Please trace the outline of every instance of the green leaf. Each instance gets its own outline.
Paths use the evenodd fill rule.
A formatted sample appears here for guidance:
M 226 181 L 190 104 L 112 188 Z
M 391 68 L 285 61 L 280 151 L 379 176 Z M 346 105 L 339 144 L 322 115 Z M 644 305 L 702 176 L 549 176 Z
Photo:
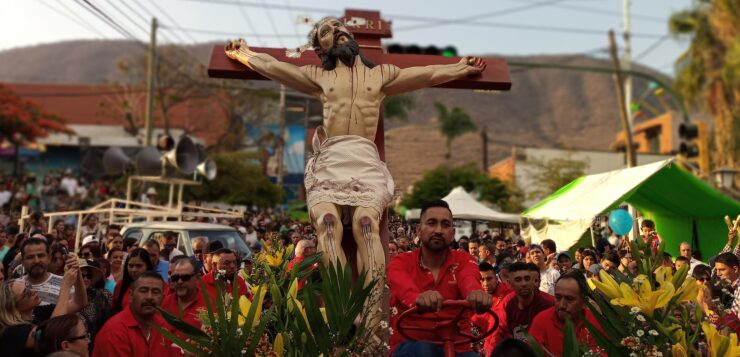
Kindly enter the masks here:
M 527 340 L 530 346 L 537 357 L 546 357 L 541 345 L 530 335 L 528 331 L 525 330 L 524 333 Z
M 203 355 L 203 351 L 191 344 L 182 339 L 175 334 L 172 333 L 166 329 L 159 326 L 155 324 L 150 324 L 150 327 L 156 330 L 166 338 L 187 352 L 196 356 L 200 356 Z M 210 347 L 212 346 L 206 345 L 204 347 Z
M 202 330 L 191 325 L 178 318 L 162 308 L 158 306 L 156 308 L 160 313 L 166 322 L 171 325 L 179 331 L 191 338 L 209 338 L 207 334 Z

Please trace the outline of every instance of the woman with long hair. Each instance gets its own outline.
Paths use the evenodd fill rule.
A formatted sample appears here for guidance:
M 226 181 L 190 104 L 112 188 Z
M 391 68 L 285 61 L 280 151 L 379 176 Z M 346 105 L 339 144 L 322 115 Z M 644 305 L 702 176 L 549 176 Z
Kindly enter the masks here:
M 50 262 L 48 267 L 48 271 L 56 275 L 64 276 L 64 267 L 66 262 L 67 256 L 67 249 L 62 245 L 58 243 L 53 243 L 55 244 L 51 244 L 50 251 Z
M 82 260 L 80 267 L 82 273 L 82 277 L 86 287 L 88 300 L 89 304 L 80 311 L 80 314 L 83 318 L 93 341 L 97 333 L 112 315 L 113 294 L 105 289 L 105 275 L 98 262 L 94 260 Z
M 130 303 L 131 283 L 144 273 L 144 272 L 154 270 L 154 268 L 148 253 L 144 248 L 136 248 L 127 256 L 124 266 L 123 277 L 116 285 L 116 286 L 113 298 L 113 312 L 116 313 L 121 311 Z
M 14 357 L 19 356 L 35 356 L 34 349 L 36 345 L 36 339 L 32 336 L 36 329 L 37 321 L 34 321 L 33 310 L 41 301 L 35 291 L 31 289 L 31 285 L 20 281 L 7 281 L 0 284 L 0 356 Z M 69 313 L 70 294 L 78 276 L 78 268 L 67 269 L 63 278 L 58 301 L 50 317 L 60 316 Z
M 107 278 L 114 280 L 116 283 L 121 280 L 123 276 L 124 256 L 124 251 L 120 249 L 116 248 L 112 248 L 107 255 L 107 260 L 110 265 L 110 269 L 111 275 Z
M 6 270 L 6 278 L 10 279 L 17 278 L 13 274 L 13 270 L 21 263 L 20 256 L 20 249 L 22 245 L 28 237 L 28 233 L 19 233 L 15 235 L 14 244 L 6 254 L 2 262 Z
M 88 357 L 91 343 L 91 337 L 83 321 L 75 314 L 66 314 L 48 320 L 38 326 L 36 335 L 36 349 L 39 356 L 45 356 L 58 351 L 69 351 L 81 357 Z

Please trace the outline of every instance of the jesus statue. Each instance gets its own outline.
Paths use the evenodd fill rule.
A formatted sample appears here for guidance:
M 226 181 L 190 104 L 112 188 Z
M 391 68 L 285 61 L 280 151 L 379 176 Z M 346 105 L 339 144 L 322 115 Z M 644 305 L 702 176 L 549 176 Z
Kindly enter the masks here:
M 381 216 L 393 198 L 395 187 L 390 173 L 380 158 L 374 142 L 382 103 L 386 97 L 437 85 L 482 72 L 486 66 L 482 59 L 469 56 L 454 64 L 421 66 L 401 69 L 391 64 L 375 64 L 361 53 L 360 47 L 344 23 L 337 18 L 327 17 L 317 22 L 309 35 L 309 43 L 303 48 L 313 48 L 321 60 L 322 66 L 307 65 L 300 67 L 277 60 L 268 54 L 251 51 L 244 40 L 235 41 L 226 46 L 226 55 L 233 60 L 238 61 L 264 76 L 301 92 L 317 97 L 323 105 L 323 125 L 317 129 L 313 139 L 313 155 L 306 165 L 305 180 L 308 207 L 312 223 L 318 234 L 318 250 L 322 252 L 324 263 L 338 261 L 346 265 L 346 258 L 341 246 L 343 227 L 350 223 L 358 251 L 357 268 L 366 272 L 366 282 L 377 280 L 376 291 L 381 291 L 385 285 L 385 254 L 379 232 Z

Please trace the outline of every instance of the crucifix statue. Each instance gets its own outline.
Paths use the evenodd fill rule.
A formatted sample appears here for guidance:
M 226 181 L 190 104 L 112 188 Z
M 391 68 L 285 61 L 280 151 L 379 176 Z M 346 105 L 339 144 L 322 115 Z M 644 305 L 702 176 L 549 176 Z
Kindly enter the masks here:
M 386 245 L 381 239 L 381 221 L 394 194 L 394 183 L 383 161 L 382 103 L 385 97 L 434 86 L 460 87 L 482 89 L 509 89 L 510 81 L 505 64 L 500 58 L 493 61 L 497 64 L 495 71 L 486 71 L 486 61 L 476 57 L 453 59 L 436 56 L 382 54 L 379 37 L 390 37 L 390 23 L 381 20 L 377 12 L 348 10 L 344 19 L 328 17 L 315 23 L 305 46 L 282 54 L 274 49 L 250 48 L 244 40 L 230 42 L 219 55 L 214 51 L 209 69 L 210 76 L 249 78 L 265 77 L 318 98 L 323 105 L 323 125 L 315 132 L 313 140 L 313 155 L 307 163 L 304 180 L 311 220 L 318 233 L 318 247 L 325 261 L 348 263 L 342 245 L 344 226 L 350 226 L 357 249 L 357 269 L 367 271 L 367 281 L 377 280 L 376 290 L 381 292 L 385 284 Z M 314 49 L 318 60 L 301 61 L 296 58 L 306 49 Z M 252 71 L 233 67 L 235 62 L 241 63 Z M 362 38 L 356 39 L 353 32 L 362 32 Z M 231 63 L 220 58 L 225 54 Z M 449 63 L 439 64 L 443 59 Z

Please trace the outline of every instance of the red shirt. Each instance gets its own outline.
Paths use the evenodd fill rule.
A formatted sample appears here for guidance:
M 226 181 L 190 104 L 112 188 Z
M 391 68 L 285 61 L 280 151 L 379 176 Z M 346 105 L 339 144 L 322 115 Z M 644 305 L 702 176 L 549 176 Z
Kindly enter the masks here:
M 553 296 L 535 289 L 535 296 L 532 302 L 523 309 L 519 309 L 517 295 L 514 293 L 507 295 L 499 305 L 496 311 L 500 322 L 498 329 L 493 335 L 491 344 L 494 346 L 506 338 L 512 337 L 527 342 L 526 338 L 523 332 L 528 330 L 532 322 L 537 314 L 553 306 L 555 301 Z
M 216 283 L 215 274 L 217 274 L 217 270 L 213 270 L 202 278 L 202 282 L 203 282 L 209 295 L 210 300 L 215 303 L 216 299 Z M 239 296 L 246 296 L 251 299 L 251 297 L 246 283 L 242 277 L 236 274 L 238 281 L 238 292 Z M 228 293 L 231 293 L 233 287 L 230 283 L 227 287 L 222 284 L 220 285 L 223 294 L 225 288 Z
M 163 337 L 156 329 L 150 328 L 148 341 L 132 313 L 128 305 L 123 311 L 110 318 L 96 336 L 92 357 L 128 357 L 133 356 L 158 357 L 177 356 L 176 350 L 179 348 L 172 346 L 172 342 Z M 152 323 L 163 327 L 168 326 L 158 313 L 154 315 Z
M 121 308 L 124 309 L 128 307 L 130 303 L 130 298 L 132 287 L 132 282 L 124 293 L 121 305 Z M 113 299 L 114 305 L 118 298 L 121 293 L 122 280 L 120 280 L 116 283 L 115 289 L 114 290 Z
M 289 262 L 286 272 L 288 274 L 290 274 L 294 267 L 298 265 L 304 261 L 306 259 L 303 257 L 297 256 Z M 307 279 L 303 278 L 298 284 L 298 289 L 301 289 L 305 284 Z M 307 270 L 312 270 L 318 267 L 315 263 L 314 265 L 310 266 Z
M 554 355 L 560 357 L 563 353 L 563 331 L 565 324 L 558 319 L 555 306 L 553 306 L 539 313 L 534 320 L 529 331 L 533 338 L 545 349 Z M 590 347 L 597 347 L 597 342 L 583 322 L 580 320 L 574 326 L 579 343 L 584 344 Z M 584 309 L 585 317 L 590 323 L 598 328 L 603 334 L 603 331 L 589 309 Z
M 444 300 L 463 300 L 474 290 L 483 290 L 480 281 L 480 273 L 473 256 L 466 252 L 449 250 L 446 262 L 441 266 L 436 282 L 431 271 L 421 265 L 421 249 L 417 249 L 410 252 L 400 253 L 389 262 L 387 273 L 390 289 L 391 324 L 390 349 L 391 354 L 399 344 L 405 340 L 400 334 L 396 332 L 398 316 L 408 309 L 415 306 L 416 298 L 422 293 L 429 290 L 439 291 Z M 435 322 L 428 319 L 419 319 L 410 316 L 404 320 L 404 325 L 428 328 L 429 332 L 415 331 L 408 331 L 408 334 L 419 340 L 426 341 L 432 341 L 438 339 L 434 330 Z M 442 320 L 448 320 L 455 317 L 460 309 L 444 309 L 435 314 Z M 461 319 L 461 330 L 470 333 L 470 312 L 466 312 L 465 318 Z M 470 345 L 457 345 L 456 352 L 462 352 L 471 351 Z
M 202 294 L 200 288 L 197 288 L 196 296 L 196 300 L 182 310 L 182 316 L 179 315 L 178 301 L 175 293 L 174 292 L 166 296 L 160 307 L 178 317 L 185 322 L 199 329 L 202 327 L 202 323 L 199 318 L 199 311 L 205 308 L 205 302 Z M 182 338 L 187 337 L 176 330 L 177 335 Z M 179 355 L 183 355 L 182 351 L 177 350 Z
M 495 290 L 492 295 L 493 297 L 492 311 L 496 312 L 499 306 L 507 295 L 514 292 L 510 285 L 504 282 L 499 282 Z M 487 313 L 482 314 L 477 314 L 472 317 L 472 321 L 478 328 L 481 333 L 485 333 L 495 322 L 493 317 Z M 494 338 L 495 333 L 488 336 L 484 341 L 484 348 L 487 352 L 485 354 L 489 356 L 495 346 L 494 341 Z M 499 316 L 499 327 L 501 323 L 501 316 Z

